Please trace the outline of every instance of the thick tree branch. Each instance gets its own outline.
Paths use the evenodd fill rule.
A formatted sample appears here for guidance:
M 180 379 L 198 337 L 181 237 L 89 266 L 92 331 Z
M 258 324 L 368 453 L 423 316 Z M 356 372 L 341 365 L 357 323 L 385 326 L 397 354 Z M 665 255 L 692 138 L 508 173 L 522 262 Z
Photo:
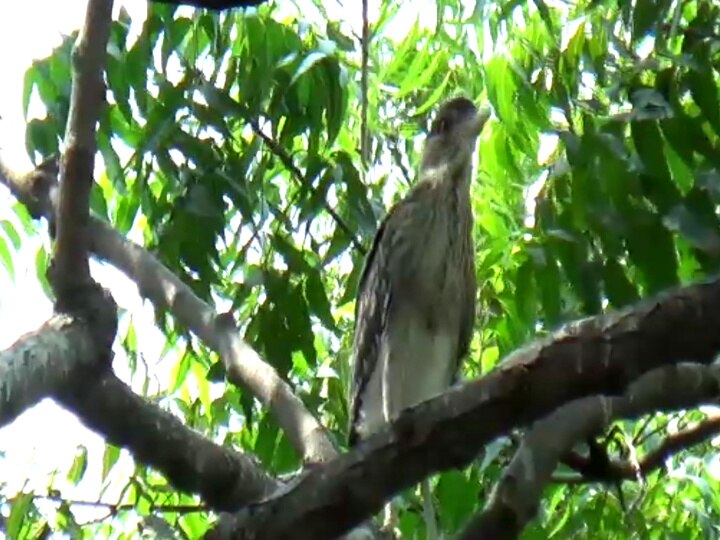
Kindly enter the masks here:
M 91 367 L 94 363 L 94 343 L 86 325 L 66 315 L 55 315 L 35 331 L 22 336 L 9 348 L 0 353 L 0 425 L 8 424 L 24 411 L 66 384 L 71 373 L 80 366 Z
M 104 436 L 109 442 L 128 448 L 137 459 L 158 469 L 179 489 L 200 494 L 212 509 L 220 511 L 236 510 L 251 501 L 262 499 L 279 487 L 280 483 L 265 473 L 253 459 L 215 444 L 184 426 L 177 418 L 137 396 L 107 369 L 106 352 L 114 335 L 115 307 L 99 304 L 97 313 L 86 318 L 78 318 L 68 315 L 55 315 L 37 331 L 22 337 L 10 348 L 0 353 L 0 424 L 7 424 L 23 411 L 45 397 L 53 397 L 78 415 L 84 423 Z M 98 338 L 98 328 L 105 333 Z M 113 301 L 108 295 L 104 301 Z
M 594 481 L 611 482 L 622 480 L 635 480 L 641 476 L 645 476 L 663 465 L 666 459 L 673 455 L 705 441 L 720 433 L 720 416 L 713 416 L 693 426 L 669 435 L 656 447 L 643 456 L 634 460 L 618 459 L 609 459 L 601 471 L 596 470 L 591 458 L 574 453 L 564 457 L 563 462 L 581 474 L 571 479 L 563 478 L 562 481 L 570 480 L 574 483 L 585 483 Z M 676 378 L 672 382 L 672 387 L 666 387 L 671 398 L 677 395 L 676 387 L 685 388 L 692 393 L 692 386 L 703 387 L 710 387 L 720 375 L 720 367 L 689 364 L 682 364 L 682 371 L 674 374 Z M 648 403 L 644 408 L 648 410 L 657 410 L 663 408 L 659 403 L 654 407 Z
M 211 508 L 218 511 L 234 510 L 268 495 L 281 485 L 266 473 L 252 458 L 215 444 L 187 427 L 176 417 L 137 395 L 113 374 L 108 372 L 100 375 L 79 371 L 70 383 L 58 389 L 55 395 L 56 399 L 78 415 L 85 425 L 104 436 L 108 442 L 129 449 L 136 460 L 150 465 L 162 472 L 176 488 L 200 495 Z
M 510 464 L 506 468 L 485 509 L 473 519 L 458 539 L 463 540 L 477 539 L 499 540 L 517 538 L 527 523 L 534 517 L 544 487 L 551 479 L 552 474 L 561 458 L 578 442 L 598 434 L 614 420 L 620 418 L 635 418 L 649 412 L 693 407 L 717 398 L 720 393 L 720 367 L 680 364 L 673 366 L 659 368 L 642 376 L 630 386 L 623 397 L 592 396 L 566 404 L 549 416 L 535 423 L 526 435 Z M 704 371 L 704 376 L 698 377 L 698 370 Z
M 537 504 L 543 488 L 549 479 L 560 457 L 579 440 L 589 437 L 602 429 L 609 421 L 609 399 L 603 396 L 592 396 L 568 403 L 546 418 L 536 422 L 524 438 L 513 459 L 506 468 L 501 479 L 492 494 L 487 508 L 475 517 L 461 534 L 457 540 L 476 540 L 487 539 L 500 540 L 517 538 L 526 524 L 535 514 Z
M 60 173 L 60 189 L 57 222 L 57 234 L 54 250 L 51 279 L 58 301 L 62 303 L 76 300 L 79 289 L 91 283 L 88 259 L 88 247 L 87 224 L 89 213 L 90 192 L 93 181 L 94 160 L 96 151 L 95 128 L 104 94 L 103 72 L 112 16 L 112 0 L 89 0 L 84 24 L 72 52 L 73 70 L 71 99 L 65 138 L 66 151 Z
M 249 531 L 266 539 L 287 538 L 321 540 L 338 536 L 367 516 L 376 513 L 389 497 L 417 483 L 429 474 L 469 464 L 485 444 L 510 430 L 541 419 L 565 403 L 588 396 L 622 394 L 629 384 L 641 375 L 656 368 L 690 360 L 702 363 L 710 363 L 720 347 L 720 278 L 682 288 L 618 313 L 587 319 L 567 325 L 547 339 L 533 343 L 511 355 L 494 371 L 482 379 L 467 383 L 405 412 L 387 428 L 331 462 L 308 472 L 293 488 L 254 508 L 252 513 L 241 513 L 213 538 L 241 537 Z
M 231 381 L 248 388 L 264 405 L 270 409 L 296 449 L 307 463 L 326 461 L 335 455 L 335 450 L 324 429 L 273 367 L 268 364 L 245 342 L 240 338 L 238 328 L 225 317 L 219 317 L 212 308 L 195 295 L 193 291 L 146 250 L 128 240 L 100 220 L 91 219 L 91 248 L 98 257 L 114 265 L 136 283 L 142 296 L 150 299 L 156 307 L 169 309 L 174 317 L 193 332 L 209 347 L 217 352 L 224 363 Z

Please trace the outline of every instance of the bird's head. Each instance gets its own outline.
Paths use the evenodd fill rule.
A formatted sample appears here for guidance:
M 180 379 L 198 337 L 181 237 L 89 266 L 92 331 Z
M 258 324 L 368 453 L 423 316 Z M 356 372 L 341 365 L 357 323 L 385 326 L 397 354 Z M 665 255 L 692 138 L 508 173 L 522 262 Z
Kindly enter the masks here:
M 468 99 L 461 96 L 450 100 L 441 105 L 432 123 L 431 128 L 425 143 L 421 168 L 422 172 L 434 169 L 444 169 L 451 173 L 455 173 L 459 168 L 464 169 L 470 165 L 477 138 L 490 115 L 490 111 L 487 107 L 480 110 Z

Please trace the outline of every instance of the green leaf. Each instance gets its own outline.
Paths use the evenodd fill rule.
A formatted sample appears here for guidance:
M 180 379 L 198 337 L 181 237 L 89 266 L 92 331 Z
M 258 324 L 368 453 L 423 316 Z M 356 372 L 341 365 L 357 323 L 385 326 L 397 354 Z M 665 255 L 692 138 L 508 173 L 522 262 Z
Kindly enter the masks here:
M 374 212 L 368 198 L 368 190 L 361 180 L 358 172 L 352 160 L 348 154 L 344 152 L 338 152 L 336 155 L 336 162 L 339 166 L 339 170 L 336 170 L 336 174 L 339 174 L 346 186 L 347 192 L 346 202 L 348 205 L 353 222 L 358 224 L 363 234 L 367 236 L 374 235 L 376 228 L 376 220 Z
M 118 461 L 122 450 L 118 447 L 110 444 L 106 444 L 103 456 L 101 477 L 102 481 L 106 480 L 110 472 Z
M 551 18 L 550 11 L 546 3 L 542 0 L 533 0 L 533 2 L 537 8 L 545 24 L 550 35 L 555 35 L 556 31 L 553 22 Z
M 14 250 L 16 251 L 20 249 L 22 243 L 21 238 L 14 225 L 10 220 L 4 219 L 0 221 L 0 227 L 12 244 Z
M 429 110 L 437 105 L 440 100 L 446 93 L 447 88 L 452 76 L 451 72 L 447 72 L 442 81 L 431 93 L 427 99 L 416 109 L 415 114 L 417 116 L 425 115 Z
M 466 472 L 458 471 L 450 471 L 442 474 L 438 481 L 435 493 L 439 500 L 441 511 L 439 515 L 442 526 L 442 530 L 453 533 L 459 530 L 469 519 L 475 508 L 475 494 L 479 487 L 476 482 L 470 480 Z
M 326 88 L 328 100 L 326 106 L 326 117 L 328 129 L 327 140 L 327 146 L 331 147 L 338 135 L 343 124 L 347 103 L 347 96 L 341 81 L 342 71 L 336 60 L 331 58 L 323 62 L 326 84 Z
M 184 385 L 193 362 L 192 355 L 191 353 L 186 351 L 182 356 L 179 362 L 174 365 L 171 371 L 169 386 L 171 394 L 177 392 L 180 387 Z
M 273 458 L 273 470 L 280 474 L 287 474 L 297 470 L 302 467 L 302 463 L 297 452 L 284 432 L 281 432 Z
M 48 157 L 54 154 L 59 154 L 59 148 L 60 134 L 62 130 L 60 124 L 53 119 L 40 120 L 38 119 L 32 119 L 26 126 L 26 132 L 25 137 L 27 150 L 29 155 L 34 157 L 35 152 L 39 152 L 42 157 Z
M 391 60 L 388 64 L 381 68 L 378 76 L 380 80 L 389 80 L 394 78 L 398 71 L 404 72 L 408 65 L 407 55 L 416 52 L 415 49 L 418 45 L 419 33 L 419 22 L 417 19 L 400 45 L 396 50 Z M 380 21 L 374 30 L 378 32 L 381 25 Z M 416 56 L 414 61 L 418 61 Z
M 48 259 L 47 253 L 42 246 L 37 249 L 35 258 L 36 276 L 45 293 L 49 298 L 53 298 L 52 290 L 48 281 L 46 273 L 47 273 Z
M 637 0 L 634 7 L 633 14 L 632 38 L 635 43 L 643 38 L 661 21 L 671 2 L 668 0 Z
M 541 301 L 544 314 L 550 327 L 554 326 L 560 322 L 561 312 L 561 284 L 560 273 L 556 262 L 556 256 L 546 247 L 544 251 L 537 251 L 535 257 L 535 276 L 537 287 L 540 292 Z
M 703 61 L 700 66 L 687 72 L 686 79 L 693 100 L 698 104 L 705 118 L 713 127 L 716 134 L 720 135 L 720 101 L 718 97 L 718 87 L 714 77 L 714 71 L 709 61 Z
M 24 75 L 22 101 L 22 108 L 24 117 L 27 121 L 28 115 L 28 109 L 33 90 L 38 83 L 40 76 L 36 67 L 33 65 L 27 69 Z
M 514 73 L 512 68 L 506 59 L 500 56 L 495 56 L 486 64 L 485 69 L 487 76 L 487 86 L 488 96 L 493 107 L 500 118 L 510 126 L 515 125 L 517 118 L 517 112 L 514 100 L 516 95 L 517 88 L 517 84 Z
M 224 365 L 222 361 L 217 361 L 212 364 L 208 370 L 206 375 L 206 379 L 210 382 L 220 383 L 224 383 L 226 375 L 226 370 Z
M 310 318 L 310 314 L 306 300 L 302 290 L 302 285 L 299 284 L 290 290 L 286 300 L 284 313 L 291 345 L 294 350 L 301 350 L 307 361 L 310 366 L 315 366 L 317 359 L 317 353 L 314 342 L 314 334 Z
M 582 237 L 568 233 L 566 238 L 552 241 L 553 251 L 557 255 L 565 274 L 568 278 L 568 283 L 575 294 L 582 301 L 582 315 L 596 314 L 601 310 L 600 297 L 597 279 L 595 279 L 592 270 L 592 266 L 587 259 L 586 246 L 582 245 Z
M 676 254 L 672 238 L 668 231 L 661 223 L 658 217 L 650 214 L 636 216 L 631 226 L 627 231 L 627 246 L 631 261 L 637 265 L 646 294 L 654 294 L 677 284 L 677 263 Z
M 621 308 L 640 299 L 637 290 L 627 277 L 626 272 L 618 261 L 611 259 L 607 259 L 602 266 L 602 277 L 604 285 L 604 290 L 612 308 Z
M 662 212 L 666 211 L 680 198 L 680 193 L 672 182 L 666 159 L 663 151 L 664 145 L 658 127 L 654 122 L 644 121 L 638 121 L 631 124 L 632 139 L 644 166 L 650 176 L 643 183 L 644 190 L 647 197 L 655 203 Z
M 86 447 L 81 445 L 77 450 L 73 463 L 67 474 L 68 481 L 77 486 L 84 476 L 87 469 L 87 464 L 88 452 Z
M 720 254 L 720 234 L 718 234 L 717 229 L 704 224 L 699 216 L 692 212 L 684 205 L 677 205 L 671 209 L 669 213 L 664 216 L 663 223 L 668 229 L 674 232 L 678 232 L 696 248 L 709 253 Z
M 293 74 L 289 85 L 293 85 L 296 81 L 320 61 L 328 57 L 329 53 L 328 51 L 317 50 L 309 53 L 301 62 Z
M 313 269 L 307 275 L 305 283 L 305 293 L 311 313 L 318 317 L 326 327 L 336 330 L 337 328 L 331 309 L 331 305 L 325 290 L 319 271 Z
M 34 498 L 34 493 L 20 493 L 12 499 L 10 514 L 5 524 L 5 531 L 8 538 L 22 538 L 21 531 L 24 524 L 29 515 Z
M 429 65 L 424 67 L 420 73 L 410 82 L 410 75 L 403 82 L 399 91 L 397 97 L 402 97 L 412 91 L 430 86 L 434 75 L 443 67 L 447 65 L 448 61 L 448 55 L 443 51 L 439 51 L 434 53 Z
M 267 359 L 278 371 L 282 375 L 286 374 L 292 367 L 292 348 L 289 342 L 289 332 L 285 323 L 286 319 L 280 308 L 263 306 L 258 313 L 258 335 Z M 281 295 L 275 290 L 272 295 L 273 302 L 280 302 L 284 309 L 288 293 Z M 272 291 L 274 287 L 268 287 L 268 291 Z M 266 284 L 271 282 L 266 279 Z
M 275 234 L 272 238 L 272 245 L 275 251 L 282 256 L 291 271 L 298 273 L 307 273 L 311 268 L 307 261 L 306 261 L 304 253 L 291 244 L 290 241 L 279 234 Z
M 355 41 L 341 32 L 339 24 L 334 22 L 328 21 L 326 29 L 329 38 L 333 40 L 337 45 L 340 48 L 348 52 L 351 52 L 355 50 Z
M 277 424 L 269 414 L 265 414 L 259 424 L 258 428 L 258 432 L 254 448 L 254 453 L 265 466 L 270 466 L 272 462 L 278 440 L 279 429 Z
M 11 251 L 6 240 L 0 235 L 0 263 L 5 270 L 8 274 L 11 279 L 14 280 L 15 272 L 13 260 Z
M 533 276 L 534 269 L 532 261 L 528 259 L 521 264 L 517 271 L 515 286 L 515 301 L 520 317 L 529 323 L 534 320 L 536 313 L 536 309 L 537 297 L 535 283 Z

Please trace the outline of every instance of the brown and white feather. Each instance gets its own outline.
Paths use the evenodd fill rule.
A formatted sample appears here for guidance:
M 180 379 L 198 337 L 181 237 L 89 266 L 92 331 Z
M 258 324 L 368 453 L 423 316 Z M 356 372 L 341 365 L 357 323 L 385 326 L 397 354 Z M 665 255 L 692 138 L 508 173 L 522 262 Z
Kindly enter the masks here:
M 476 289 L 470 194 L 473 152 L 476 137 L 487 118 L 487 112 L 478 113 L 469 101 L 461 98 L 445 104 L 438 114 L 425 147 L 419 181 L 389 212 L 379 228 L 365 263 L 357 294 L 350 403 L 351 426 L 350 444 L 377 431 L 382 424 L 395 418 L 401 410 L 440 394 L 447 389 L 457 375 L 462 358 L 467 354 L 474 326 Z

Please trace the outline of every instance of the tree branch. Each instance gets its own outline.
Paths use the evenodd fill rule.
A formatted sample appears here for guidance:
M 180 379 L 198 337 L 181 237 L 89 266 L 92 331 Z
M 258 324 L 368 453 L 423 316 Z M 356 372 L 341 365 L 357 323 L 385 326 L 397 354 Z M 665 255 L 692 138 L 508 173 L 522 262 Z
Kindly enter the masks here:
M 219 317 L 213 309 L 194 294 L 192 290 L 145 249 L 131 242 L 100 220 L 91 219 L 91 248 L 98 257 L 114 265 L 136 283 L 142 296 L 151 300 L 156 307 L 168 309 L 178 321 L 194 333 L 209 347 L 218 353 L 224 363 L 230 380 L 249 389 L 273 414 L 295 448 L 307 463 L 321 462 L 333 457 L 336 452 L 324 429 L 273 367 L 267 363 L 245 342 L 240 338 L 238 328 L 226 317 Z
M 129 449 L 136 459 L 161 471 L 177 489 L 199 494 L 208 505 L 218 511 L 234 510 L 268 495 L 281 485 L 266 473 L 252 457 L 213 443 L 184 425 L 179 419 L 139 396 L 109 371 L 99 376 L 80 370 L 71 382 L 57 389 L 54 398 L 77 414 L 85 425 L 104 436 L 108 442 Z
M 564 404 L 587 396 L 622 394 L 633 380 L 653 369 L 690 360 L 710 364 L 720 346 L 720 277 L 710 281 L 685 287 L 617 313 L 587 319 L 566 325 L 547 339 L 532 343 L 510 355 L 497 369 L 486 376 L 453 389 L 441 396 L 404 411 L 396 421 L 346 454 L 307 473 L 290 489 L 253 508 L 251 513 L 240 512 L 211 538 L 241 537 L 251 530 L 259 538 L 275 539 L 284 538 L 323 540 L 336 537 L 380 509 L 388 498 L 433 473 L 463 466 L 472 461 L 483 446 L 504 433 L 542 418 Z
M 55 315 L 35 331 L 22 336 L 9 348 L 0 353 L 0 425 L 5 425 L 11 422 L 25 410 L 51 394 L 55 390 L 66 384 L 69 376 L 78 366 L 90 367 L 94 362 L 95 349 L 86 325 L 66 315 Z
M 720 335 L 715 331 L 720 323 L 720 278 L 677 290 L 623 312 L 569 324 L 548 339 L 534 343 L 512 354 L 498 369 L 482 379 L 464 385 L 404 413 L 391 427 L 371 438 L 350 453 L 308 472 L 294 487 L 256 507 L 251 518 L 240 514 L 231 521 L 229 530 L 265 530 L 268 538 L 332 538 L 379 510 L 387 498 L 432 473 L 469 463 L 484 444 L 509 430 L 538 419 L 567 402 L 587 395 L 620 393 L 636 377 L 656 367 L 687 360 L 709 363 L 720 348 Z M 231 374 L 236 372 L 267 407 L 271 407 L 295 444 L 305 449 L 304 455 L 313 455 L 312 448 L 332 448 L 325 432 L 269 365 L 270 378 L 266 381 L 261 360 L 234 333 L 219 327 L 216 314 L 143 249 L 130 243 L 100 221 L 92 220 L 92 245 L 100 256 L 116 265 L 139 284 L 141 292 L 160 306 L 168 306 L 180 321 L 221 354 Z M 274 519 L 281 504 L 283 519 Z M 324 516 L 320 519 L 304 521 L 309 515 Z
M 653 470 L 659 468 L 671 456 L 714 437 L 720 433 L 720 416 L 716 416 L 696 424 L 691 427 L 668 436 L 663 441 L 656 449 L 648 453 L 639 462 L 639 470 L 641 474 L 646 475 Z M 626 462 L 625 466 L 621 470 L 632 471 L 635 475 L 637 471 L 635 467 L 629 467 Z M 611 466 L 616 466 L 615 462 L 611 462 Z
M 674 366 L 662 367 L 645 374 L 632 384 L 622 397 L 593 396 L 574 401 L 563 406 L 549 416 L 535 423 L 526 435 L 511 462 L 506 468 L 491 496 L 486 508 L 473 519 L 460 536 L 460 540 L 490 539 L 494 540 L 515 539 L 534 516 L 544 487 L 549 481 L 558 463 L 573 445 L 602 431 L 614 420 L 620 418 L 635 418 L 652 411 L 677 409 L 696 406 L 702 401 L 715 400 L 720 390 L 720 367 L 679 364 Z M 698 377 L 698 371 L 702 371 L 704 376 Z M 694 441 L 699 434 L 693 433 Z M 638 473 L 634 468 L 633 477 Z
M 589 437 L 602 429 L 609 421 L 608 413 L 609 399 L 603 396 L 592 396 L 572 402 L 562 407 L 548 417 L 537 422 L 525 436 L 513 459 L 504 471 L 502 477 L 492 494 L 486 508 L 474 518 L 461 534 L 457 540 L 477 540 L 486 539 L 501 540 L 517 538 L 529 520 L 535 515 L 537 503 L 544 487 L 561 456 L 579 440 Z
M 565 403 L 590 395 L 622 393 L 630 382 L 654 368 L 690 360 L 709 364 L 720 347 L 720 278 L 677 289 L 624 311 L 568 324 L 547 339 L 533 343 L 513 353 L 496 370 L 480 380 L 470 382 L 403 413 L 391 426 L 360 444 L 356 449 L 326 464 L 312 468 L 290 488 L 233 517 L 222 530 L 239 535 L 251 530 L 259 538 L 332 539 L 379 510 L 388 498 L 434 472 L 469 464 L 481 447 L 499 435 L 543 417 Z M 177 317 L 218 352 L 236 355 L 244 378 L 265 404 L 287 415 L 279 416 L 283 428 L 295 412 L 310 423 L 289 430 L 302 441 L 328 441 L 321 427 L 271 368 L 269 372 L 278 379 L 269 383 L 258 379 L 258 358 L 251 351 L 247 360 L 241 356 L 247 345 L 218 326 L 216 315 L 169 272 L 141 248 L 127 242 L 105 224 L 94 220 L 91 227 L 94 247 L 99 255 L 128 273 L 157 304 L 169 306 Z
M 336 451 L 326 431 L 272 366 L 267 363 L 246 343 L 240 338 L 236 326 L 226 317 L 219 317 L 213 309 L 194 294 L 191 289 L 146 250 L 122 236 L 105 223 L 95 218 L 89 220 L 90 248 L 96 255 L 119 269 L 136 283 L 142 296 L 149 299 L 156 307 L 168 309 L 174 317 L 189 329 L 210 348 L 217 352 L 224 363 L 230 380 L 249 389 L 273 414 L 295 448 L 307 464 L 325 461 L 336 455 Z M 21 175 L 10 172 L 0 162 L 0 173 L 6 173 L 0 180 L 25 202 L 24 196 L 32 192 L 21 182 L 37 174 Z M 53 211 L 49 193 L 35 193 L 31 202 L 42 201 L 35 205 L 46 214 Z M 43 182 L 34 182 L 35 191 L 53 188 L 46 171 L 42 173 Z
M 645 476 L 654 470 L 662 466 L 667 458 L 717 435 L 720 431 L 720 416 L 714 416 L 690 427 L 667 436 L 658 446 L 639 459 L 628 460 L 622 459 L 610 459 L 601 471 L 595 470 L 591 458 L 574 453 L 562 460 L 581 475 L 573 479 L 573 483 L 585 483 L 594 481 L 611 482 L 622 480 L 636 480 L 640 476 Z M 681 372 L 675 373 L 671 386 L 667 386 L 666 390 L 676 396 L 676 387 L 691 389 L 692 384 L 702 388 L 713 384 L 720 375 L 720 368 L 713 366 L 683 364 Z M 653 411 L 653 406 L 648 404 L 643 408 Z
M 361 131 L 360 135 L 361 139 L 361 158 L 364 166 L 367 167 L 369 162 L 370 144 L 368 125 L 368 74 L 369 44 L 370 36 L 368 14 L 368 0 L 362 0 L 362 31 L 361 48 L 362 52 L 361 67 Z
M 57 232 L 50 280 L 60 303 L 76 302 L 80 290 L 92 282 L 89 270 L 87 224 L 89 213 L 90 192 L 93 182 L 94 161 L 96 148 L 95 128 L 104 94 L 103 72 L 112 16 L 112 0 L 88 0 L 85 21 L 72 52 L 72 91 L 65 138 L 66 151 L 60 171 L 60 187 L 57 222 Z

